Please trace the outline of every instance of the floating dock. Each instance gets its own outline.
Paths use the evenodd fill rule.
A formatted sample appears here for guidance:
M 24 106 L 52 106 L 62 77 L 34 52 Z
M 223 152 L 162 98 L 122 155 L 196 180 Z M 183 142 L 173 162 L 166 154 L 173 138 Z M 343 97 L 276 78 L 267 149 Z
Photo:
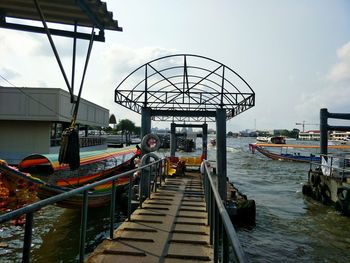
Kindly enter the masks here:
M 85 261 L 90 263 L 97 262 L 186 262 L 213 261 L 213 248 L 210 244 L 209 228 L 201 175 L 197 172 L 186 172 L 185 176 L 170 178 L 166 179 L 165 184 L 152 193 L 150 197 L 137 209 L 132 214 L 130 220 L 126 220 L 114 233 L 114 239 L 105 239 Z

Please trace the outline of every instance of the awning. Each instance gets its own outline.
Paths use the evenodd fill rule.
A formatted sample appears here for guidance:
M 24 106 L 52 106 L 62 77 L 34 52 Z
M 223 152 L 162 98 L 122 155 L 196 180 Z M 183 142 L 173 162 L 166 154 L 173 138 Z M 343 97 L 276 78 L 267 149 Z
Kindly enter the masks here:
M 55 23 L 74 26 L 74 25 L 92 28 L 95 27 L 99 29 L 101 34 L 100 39 L 94 39 L 98 41 L 104 41 L 103 30 L 109 30 L 122 31 L 122 28 L 118 26 L 118 21 L 113 19 L 113 13 L 107 10 L 107 4 L 99 0 L 37 0 L 41 10 L 44 15 L 46 22 L 50 22 Z M 45 33 L 43 28 L 22 23 L 15 23 L 6 21 L 6 18 L 14 18 L 24 20 L 42 21 L 35 5 L 34 0 L 0 0 L 0 27 L 41 33 Z M 51 34 L 81 38 L 83 34 L 73 34 L 76 32 L 50 28 Z

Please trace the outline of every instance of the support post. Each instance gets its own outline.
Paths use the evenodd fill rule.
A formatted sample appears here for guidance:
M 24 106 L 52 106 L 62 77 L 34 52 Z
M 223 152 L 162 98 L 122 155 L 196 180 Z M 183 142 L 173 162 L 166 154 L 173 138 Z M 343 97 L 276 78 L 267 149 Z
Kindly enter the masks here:
M 204 159 L 208 160 L 207 159 L 207 152 L 208 136 L 208 127 L 207 123 L 204 123 L 202 126 L 202 148 Z
M 141 139 L 147 134 L 151 132 L 151 109 L 147 107 L 143 107 L 141 111 Z
M 175 123 L 171 123 L 171 127 L 170 140 L 170 156 L 173 157 L 175 156 L 176 148 L 176 127 Z
M 225 109 L 216 109 L 216 145 L 217 149 L 216 154 L 217 171 L 218 191 L 225 205 L 226 204 L 227 194 L 227 184 L 226 180 L 227 176 L 227 171 L 226 148 L 226 113 Z
M 328 112 L 326 108 L 322 108 L 320 111 L 320 153 L 326 155 L 328 154 L 328 123 Z
M 147 107 L 143 107 L 141 113 L 141 140 L 145 135 L 150 133 L 151 131 L 151 109 Z M 140 194 L 139 195 L 139 199 L 143 201 L 146 195 L 148 187 L 147 182 L 148 184 L 148 182 L 147 178 L 148 174 L 145 170 L 146 169 L 142 169 L 141 172 L 140 188 L 139 190 Z M 141 152 L 142 157 L 145 154 L 142 149 Z

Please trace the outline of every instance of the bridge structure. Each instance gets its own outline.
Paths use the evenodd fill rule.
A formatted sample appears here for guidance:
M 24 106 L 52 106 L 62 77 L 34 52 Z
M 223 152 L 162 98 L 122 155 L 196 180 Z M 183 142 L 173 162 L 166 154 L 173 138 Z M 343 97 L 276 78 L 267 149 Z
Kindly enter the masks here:
M 223 200 L 226 200 L 226 178 L 227 174 L 226 153 L 226 121 L 249 109 L 255 105 L 255 93 L 246 80 L 235 71 L 226 65 L 208 57 L 191 54 L 174 54 L 152 60 L 137 68 L 121 81 L 115 90 L 115 102 L 134 112 L 141 114 L 141 137 L 151 132 L 151 121 L 163 121 L 170 122 L 171 130 L 170 147 L 171 155 L 175 156 L 175 133 L 176 127 L 198 127 L 203 129 L 202 148 L 206 159 L 207 153 L 207 128 L 208 122 L 216 122 L 216 129 L 217 153 L 216 158 L 219 192 Z

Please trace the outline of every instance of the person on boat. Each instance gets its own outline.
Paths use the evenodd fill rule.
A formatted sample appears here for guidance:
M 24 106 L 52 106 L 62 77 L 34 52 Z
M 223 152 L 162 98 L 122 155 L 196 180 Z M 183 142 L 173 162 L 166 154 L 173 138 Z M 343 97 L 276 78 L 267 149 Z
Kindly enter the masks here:
M 136 149 L 135 154 L 130 160 L 130 169 L 134 169 L 135 167 L 135 161 L 137 158 L 141 158 L 141 149 L 138 144 L 137 146 L 136 144 Z

